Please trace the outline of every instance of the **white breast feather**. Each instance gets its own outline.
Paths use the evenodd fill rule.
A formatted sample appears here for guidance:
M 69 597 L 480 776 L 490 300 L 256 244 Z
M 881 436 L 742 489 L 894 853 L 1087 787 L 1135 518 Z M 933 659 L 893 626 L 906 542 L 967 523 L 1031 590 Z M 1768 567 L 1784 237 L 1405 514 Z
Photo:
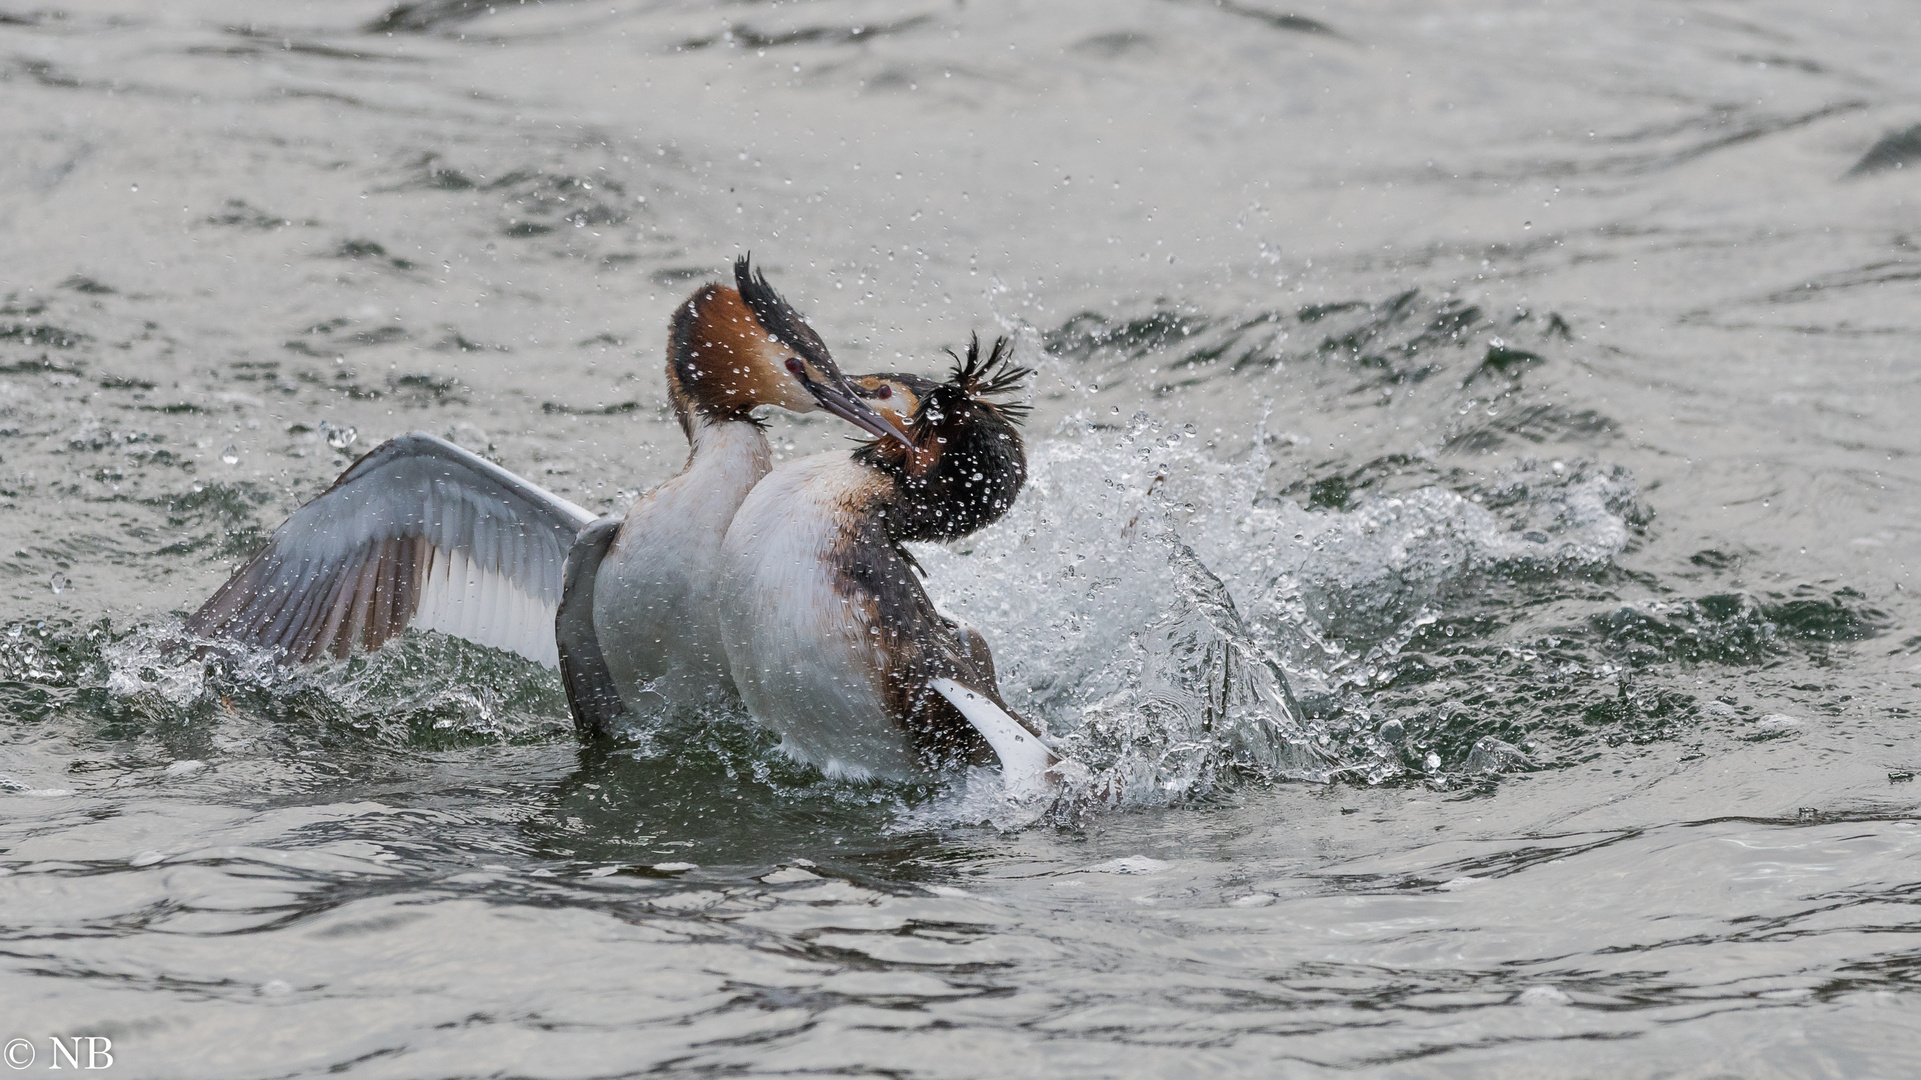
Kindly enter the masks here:
M 864 609 L 835 592 L 831 551 L 847 523 L 842 506 L 856 485 L 872 482 L 868 473 L 842 452 L 819 455 L 788 464 L 762 480 L 742 505 L 727 533 L 718 574 L 723 642 L 736 685 L 755 718 L 783 736 L 783 749 L 834 777 L 904 779 L 916 775 L 913 749 L 883 702 L 878 639 Z

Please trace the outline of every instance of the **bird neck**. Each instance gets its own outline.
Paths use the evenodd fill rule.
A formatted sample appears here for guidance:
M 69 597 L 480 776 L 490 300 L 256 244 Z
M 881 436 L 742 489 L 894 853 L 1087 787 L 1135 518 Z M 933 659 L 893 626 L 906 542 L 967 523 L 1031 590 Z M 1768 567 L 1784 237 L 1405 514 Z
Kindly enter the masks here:
M 688 470 L 706 462 L 718 463 L 735 459 L 747 459 L 760 462 L 763 474 L 771 465 L 771 449 L 761 424 L 751 418 L 723 419 L 714 418 L 699 410 L 692 410 L 682 415 L 682 423 L 687 435 L 690 449 Z

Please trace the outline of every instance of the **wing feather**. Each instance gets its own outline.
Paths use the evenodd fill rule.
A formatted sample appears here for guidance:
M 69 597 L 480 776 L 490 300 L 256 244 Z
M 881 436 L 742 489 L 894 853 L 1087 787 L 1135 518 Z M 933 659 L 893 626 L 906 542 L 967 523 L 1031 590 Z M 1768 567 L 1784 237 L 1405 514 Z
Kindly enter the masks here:
M 923 756 L 932 759 L 980 759 L 987 749 L 1000 750 L 980 721 L 940 695 L 928 693 L 932 680 L 946 678 L 981 695 L 997 713 L 1011 717 L 1032 735 L 1034 727 L 1011 712 L 1000 698 L 990 651 L 981 635 L 942 616 L 922 585 L 906 550 L 885 535 L 880 519 L 872 517 L 845 538 L 837 560 L 837 592 L 871 611 L 872 641 L 892 711 L 909 732 Z
M 327 642 L 333 640 L 345 617 L 347 609 L 351 602 L 352 585 L 357 576 L 354 567 L 343 565 L 335 575 L 326 599 L 324 620 L 317 621 L 318 630 L 293 654 L 305 663 L 318 659 L 325 650 Z
M 477 570 L 477 563 L 471 552 L 461 551 L 456 553 L 459 560 L 457 586 L 452 599 L 457 606 L 457 635 L 476 641 L 481 633 L 481 620 L 479 616 L 481 584 Z
M 395 600 L 395 580 L 398 557 L 397 537 L 387 536 L 380 540 L 376 549 L 375 576 L 372 600 L 372 611 L 366 631 L 364 642 L 369 650 L 377 649 L 385 643 L 394 614 Z
M 489 637 L 499 639 L 507 637 L 510 629 L 507 616 L 508 589 L 490 588 L 485 591 L 486 617 L 486 632 Z M 498 570 L 498 560 L 496 557 L 494 569 L 490 569 L 485 576 L 490 585 L 497 578 L 502 577 Z
M 420 432 L 391 439 L 349 467 L 326 492 L 294 512 L 255 556 L 238 570 L 188 621 L 189 630 L 279 650 L 303 662 L 328 654 L 344 658 L 357 647 L 372 651 L 411 626 L 435 629 L 557 665 L 551 622 L 560 599 L 564 560 L 576 534 L 594 518 L 587 511 L 448 442 Z
M 358 643 L 357 636 L 360 627 L 364 626 L 371 590 L 370 578 L 375 569 L 374 560 L 364 557 L 359 565 L 350 571 L 349 593 L 342 600 L 346 613 L 346 617 L 332 645 L 332 654 L 337 659 L 344 659 Z
M 290 635 L 289 653 L 298 657 L 311 647 L 312 640 L 324 624 L 324 605 L 336 579 L 342 571 L 342 566 L 316 566 L 307 584 L 301 590 L 297 608 L 290 622 L 293 631 Z
M 279 578 L 270 589 L 261 613 L 260 618 L 270 631 L 279 622 L 280 616 L 292 597 L 298 572 L 287 570 L 289 560 L 275 559 L 274 566 L 275 571 L 286 574 L 284 578 Z
M 491 572 L 497 561 L 499 535 L 497 530 L 476 530 L 473 535 L 472 556 L 479 573 L 483 575 Z
M 472 562 L 469 553 L 456 549 L 453 554 L 455 561 L 452 574 L 453 588 L 446 601 L 453 605 L 452 617 L 453 635 L 471 638 L 478 633 L 477 619 L 473 616 L 478 603 L 471 597 L 478 591 L 478 583 L 474 577 Z

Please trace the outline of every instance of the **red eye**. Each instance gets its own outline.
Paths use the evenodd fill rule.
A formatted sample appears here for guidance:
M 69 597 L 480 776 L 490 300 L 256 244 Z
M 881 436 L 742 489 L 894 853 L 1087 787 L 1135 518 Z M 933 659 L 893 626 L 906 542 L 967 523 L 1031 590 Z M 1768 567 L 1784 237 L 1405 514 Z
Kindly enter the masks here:
M 891 398 L 892 394 L 892 386 L 887 384 L 882 384 L 875 392 L 875 397 L 879 399 L 884 400 Z
M 785 362 L 786 369 L 791 373 L 798 375 L 802 374 L 804 366 L 802 361 L 797 358 L 788 358 Z

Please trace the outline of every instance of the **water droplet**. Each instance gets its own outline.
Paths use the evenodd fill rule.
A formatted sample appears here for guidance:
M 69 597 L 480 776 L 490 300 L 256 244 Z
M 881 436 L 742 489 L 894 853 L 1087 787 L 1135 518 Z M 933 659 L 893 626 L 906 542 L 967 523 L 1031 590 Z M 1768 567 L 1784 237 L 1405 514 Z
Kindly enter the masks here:
M 1439 771 L 1441 764 L 1441 759 L 1437 752 L 1429 751 L 1426 755 L 1423 763 L 1426 770 L 1430 772 Z
M 1524 230 L 1531 230 L 1532 226 L 1531 220 L 1525 221 L 1523 225 Z
M 62 593 L 68 588 L 70 581 L 67 575 L 61 572 L 56 572 L 51 575 L 50 582 L 51 591 L 56 594 Z
M 237 465 L 240 459 L 240 454 L 236 447 L 232 444 L 228 444 L 221 449 L 220 456 L 221 461 L 230 466 Z
M 323 420 L 318 427 L 325 437 L 327 444 L 334 450 L 344 450 L 351 446 L 357 439 L 357 430 L 354 426 L 336 425 Z

